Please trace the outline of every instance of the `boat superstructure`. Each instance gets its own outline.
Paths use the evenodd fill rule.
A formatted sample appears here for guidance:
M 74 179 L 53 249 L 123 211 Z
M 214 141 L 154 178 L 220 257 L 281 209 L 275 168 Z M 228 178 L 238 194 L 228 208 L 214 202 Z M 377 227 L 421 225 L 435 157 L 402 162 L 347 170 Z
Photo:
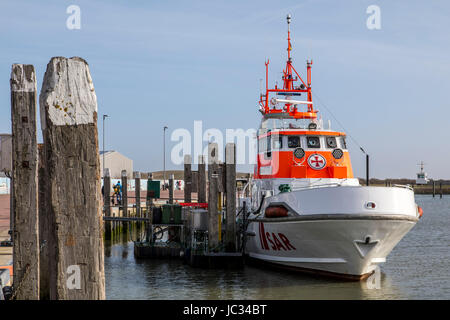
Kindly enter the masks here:
M 361 186 L 358 179 L 354 178 L 350 157 L 347 147 L 345 133 L 333 130 L 319 119 L 312 99 L 311 78 L 312 59 L 306 61 L 306 82 L 293 66 L 291 54 L 290 15 L 287 16 L 288 32 L 287 63 L 282 75 L 283 86 L 269 89 L 268 76 L 269 60 L 266 64 L 266 91 L 261 93 L 259 103 L 262 120 L 257 136 L 258 144 L 257 161 L 251 186 L 251 212 L 247 229 L 248 238 L 245 251 L 251 258 L 289 268 L 341 276 L 354 279 L 361 279 L 371 274 L 379 263 L 385 262 L 387 256 L 394 247 L 415 224 L 420 216 L 418 207 L 415 202 L 413 190 L 407 186 L 383 187 Z
M 420 171 L 421 172 L 417 173 L 416 182 L 417 185 L 424 185 L 428 184 L 429 180 L 427 174 L 424 170 L 424 163 L 422 160 L 420 164 Z

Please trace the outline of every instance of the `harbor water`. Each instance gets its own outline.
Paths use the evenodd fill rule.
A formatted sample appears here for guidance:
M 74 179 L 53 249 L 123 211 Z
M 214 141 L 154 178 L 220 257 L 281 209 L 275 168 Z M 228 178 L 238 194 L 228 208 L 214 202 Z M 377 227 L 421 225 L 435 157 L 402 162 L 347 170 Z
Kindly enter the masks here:
M 416 225 L 395 248 L 381 267 L 380 281 L 348 282 L 277 270 L 263 267 L 247 266 L 240 270 L 209 270 L 193 268 L 185 264 L 180 260 L 146 260 L 134 258 L 132 238 L 140 235 L 122 238 L 118 243 L 105 246 L 106 295 L 108 299 L 220 299 L 450 299 L 450 196 L 444 195 L 442 199 L 428 195 L 416 195 L 416 201 L 424 210 L 423 216 Z

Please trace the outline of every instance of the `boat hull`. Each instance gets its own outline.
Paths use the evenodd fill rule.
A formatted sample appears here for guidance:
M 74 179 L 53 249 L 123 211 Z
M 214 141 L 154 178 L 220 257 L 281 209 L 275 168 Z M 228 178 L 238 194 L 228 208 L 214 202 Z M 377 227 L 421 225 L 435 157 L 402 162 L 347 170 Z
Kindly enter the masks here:
M 388 255 L 399 241 L 412 229 L 417 222 L 417 218 L 405 215 L 331 214 L 317 214 L 283 218 L 258 218 L 250 221 L 247 232 L 251 236 L 247 237 L 246 252 L 250 258 L 282 267 L 301 271 L 305 271 L 357 280 L 365 278 L 371 274 L 379 263 L 385 262 Z

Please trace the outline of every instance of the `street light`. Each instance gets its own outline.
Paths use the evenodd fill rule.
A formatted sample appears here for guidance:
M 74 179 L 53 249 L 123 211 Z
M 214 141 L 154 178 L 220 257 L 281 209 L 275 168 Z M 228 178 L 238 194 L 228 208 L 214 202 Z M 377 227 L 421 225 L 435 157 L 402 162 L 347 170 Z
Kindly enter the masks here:
M 104 178 L 105 166 L 105 120 L 108 116 L 109 115 L 103 114 L 103 170 L 102 175 Z
M 165 132 L 167 128 L 168 130 L 168 127 L 166 126 L 164 126 L 163 131 L 164 132 L 163 137 L 163 177 L 164 179 L 163 184 L 165 184 L 166 175 L 165 166 L 165 153 L 166 155 L 165 150 Z

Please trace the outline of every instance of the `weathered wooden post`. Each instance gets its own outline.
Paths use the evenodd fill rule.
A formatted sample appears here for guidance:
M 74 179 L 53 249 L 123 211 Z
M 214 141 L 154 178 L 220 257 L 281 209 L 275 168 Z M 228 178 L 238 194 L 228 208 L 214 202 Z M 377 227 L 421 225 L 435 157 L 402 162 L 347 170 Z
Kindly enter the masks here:
M 218 185 L 219 181 L 218 176 L 219 176 L 218 169 L 218 147 L 217 143 L 210 143 L 208 146 L 208 174 L 209 178 L 208 199 L 208 236 L 209 250 L 214 250 L 218 247 L 219 243 L 219 226 L 218 203 Z
M 147 217 L 150 217 L 150 210 L 153 204 L 153 196 L 152 196 L 150 191 L 148 187 L 148 182 L 147 184 L 147 190 L 146 201 L 147 211 L 146 213 Z M 152 173 L 149 172 L 147 175 L 147 177 L 148 181 L 152 181 L 153 177 Z
M 222 216 L 224 201 L 224 195 L 226 187 L 225 184 L 225 174 L 226 168 L 224 163 L 223 163 L 219 160 L 217 165 L 218 179 L 218 197 L 218 211 L 219 215 L 218 222 L 218 228 L 219 232 L 218 233 L 219 242 L 222 242 Z
M 192 179 L 191 160 L 191 156 L 189 155 L 185 155 L 184 158 L 184 202 L 190 203 L 192 200 L 191 196 L 192 190 Z
M 153 196 L 150 191 L 148 187 L 149 184 L 147 182 L 147 190 L 146 203 L 147 207 L 146 212 L 146 217 L 151 220 L 146 221 L 145 225 L 146 231 L 146 242 L 150 242 L 150 238 L 152 225 L 152 218 Z M 148 172 L 147 177 L 148 181 L 152 181 L 153 177 L 152 173 Z
M 140 184 L 141 176 L 140 172 L 136 171 L 135 173 L 134 171 L 135 187 L 135 192 L 136 210 L 136 217 L 141 217 L 141 186 Z
M 40 250 L 39 259 L 39 272 L 40 280 L 39 284 L 40 288 L 40 300 L 46 300 L 50 299 L 50 274 L 49 243 L 54 244 L 56 239 L 51 238 L 52 234 L 51 229 L 52 225 L 52 221 L 47 208 L 48 207 L 45 201 L 48 190 L 47 189 L 47 174 L 45 165 L 46 161 L 44 145 L 39 143 L 38 148 L 38 191 L 39 235 Z
M 200 155 L 198 159 L 198 181 L 197 185 L 198 191 L 198 203 L 206 203 L 206 166 L 205 162 L 204 157 L 203 155 Z
M 46 200 L 52 221 L 52 230 L 55 240 L 50 246 L 50 299 L 86 299 L 105 299 L 104 249 L 102 233 L 103 227 L 97 121 L 97 100 L 88 65 L 85 60 L 78 57 L 71 58 L 55 57 L 48 63 L 40 95 L 41 127 L 43 131 L 48 177 L 48 190 Z
M 440 183 L 440 197 L 441 199 L 443 195 L 442 186 L 442 180 Z
M 226 224 L 225 247 L 228 252 L 236 252 L 236 184 L 236 148 L 234 143 L 227 143 L 226 146 L 226 171 L 225 169 L 226 175 Z
M 191 192 L 199 194 L 198 193 L 198 171 L 192 171 L 192 177 Z M 197 201 L 198 199 L 198 194 L 197 196 Z M 192 201 L 192 198 L 191 199 Z
M 128 192 L 127 194 L 128 188 L 128 179 L 126 170 L 122 170 L 121 173 L 122 193 L 122 213 L 123 217 L 128 217 Z
M 173 204 L 174 200 L 174 176 L 172 173 L 169 178 L 169 204 Z
M 13 64 L 10 81 L 11 91 L 12 148 L 12 159 L 13 163 L 12 178 L 14 185 L 12 190 L 14 218 L 13 237 L 14 298 L 35 300 L 39 300 L 39 261 L 38 208 L 38 159 L 36 119 L 36 100 L 37 92 L 35 71 L 33 65 Z
M 103 193 L 104 207 L 104 216 L 109 217 L 111 217 L 111 181 L 110 172 L 109 168 L 104 169 L 103 185 L 103 189 L 104 195 Z M 106 221 L 104 225 L 105 237 L 105 239 L 111 240 L 111 221 Z
M 122 194 L 121 198 L 122 216 L 123 217 L 128 217 L 128 193 L 127 195 L 128 187 L 128 179 L 126 170 L 122 170 L 121 173 Z M 127 221 L 124 221 L 122 224 L 123 230 L 122 228 L 123 233 L 128 233 L 128 229 L 129 225 Z

